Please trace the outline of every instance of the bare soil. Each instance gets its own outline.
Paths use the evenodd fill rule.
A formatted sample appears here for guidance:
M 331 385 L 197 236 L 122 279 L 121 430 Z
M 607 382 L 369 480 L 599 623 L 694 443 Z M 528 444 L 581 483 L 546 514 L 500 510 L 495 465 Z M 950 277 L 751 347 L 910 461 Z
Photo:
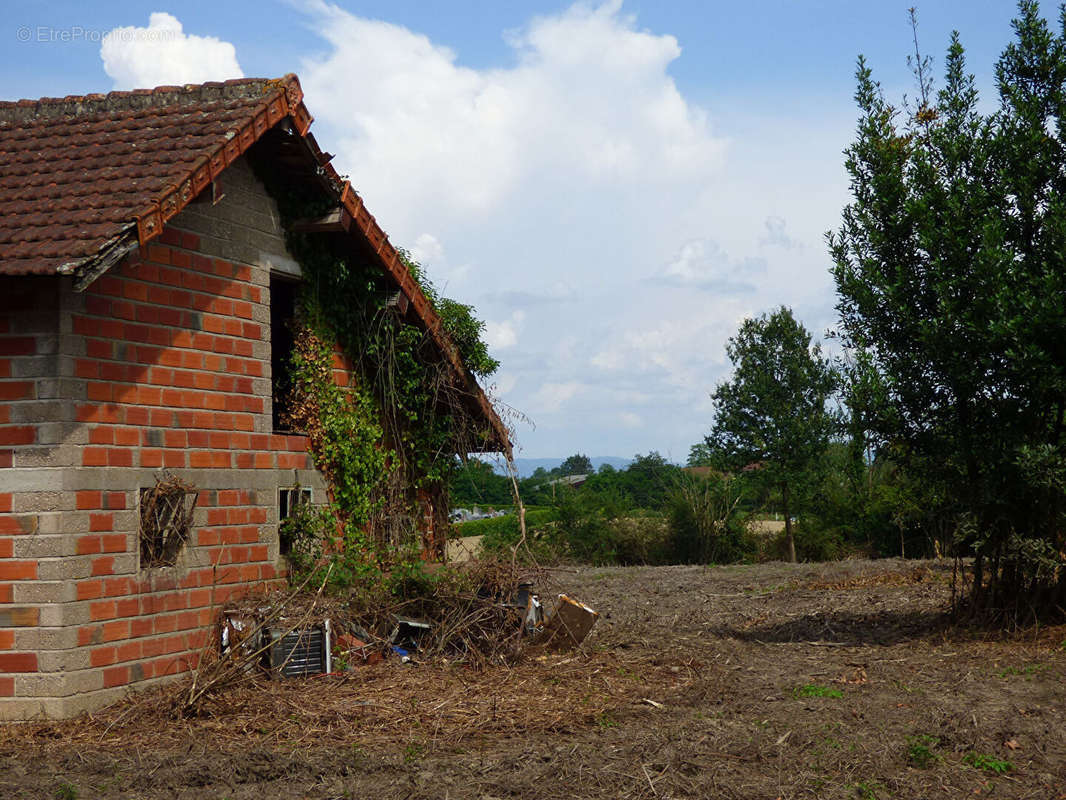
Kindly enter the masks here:
M 335 677 L 267 682 L 219 698 L 197 719 L 169 716 L 164 692 L 142 693 L 110 710 L 69 722 L 0 726 L 0 798 L 511 798 L 1033 798 L 1066 800 L 1066 626 L 1033 628 L 1011 635 L 952 625 L 944 613 L 950 600 L 951 563 L 886 560 L 807 565 L 578 569 L 554 571 L 558 588 L 600 610 L 602 618 L 579 653 L 530 655 L 516 666 L 475 673 L 457 665 L 384 663 Z

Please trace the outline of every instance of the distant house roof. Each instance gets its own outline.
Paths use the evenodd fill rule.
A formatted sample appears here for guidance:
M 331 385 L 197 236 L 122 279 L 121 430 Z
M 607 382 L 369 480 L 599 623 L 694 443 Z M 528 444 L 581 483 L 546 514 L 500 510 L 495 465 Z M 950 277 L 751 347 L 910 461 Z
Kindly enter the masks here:
M 549 486 L 554 485 L 567 485 L 575 487 L 579 487 L 585 483 L 590 475 L 586 474 L 575 474 L 560 477 L 549 481 L 545 484 Z
M 340 177 L 308 131 L 312 121 L 297 77 L 291 74 L 279 79 L 244 79 L 215 83 L 0 103 L 0 275 L 72 275 L 77 289 L 82 289 L 131 251 L 159 236 L 165 224 L 216 180 L 227 167 L 270 132 L 282 131 L 288 168 L 305 180 L 315 180 L 338 201 L 333 223 L 321 230 L 349 235 L 362 252 L 369 251 L 398 289 L 447 362 L 466 385 L 475 410 L 489 423 L 496 447 L 511 450 L 506 429 L 464 363 L 435 310 L 389 240 L 348 182 Z

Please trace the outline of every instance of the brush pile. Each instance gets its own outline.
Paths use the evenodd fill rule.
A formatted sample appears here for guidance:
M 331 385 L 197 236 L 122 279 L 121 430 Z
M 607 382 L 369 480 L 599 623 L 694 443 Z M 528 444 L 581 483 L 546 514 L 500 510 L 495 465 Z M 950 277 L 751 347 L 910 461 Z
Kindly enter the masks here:
M 389 576 L 390 591 L 384 591 L 379 581 L 356 584 L 346 596 L 333 596 L 305 584 L 290 591 L 254 598 L 222 610 L 219 634 L 205 645 L 190 681 L 172 693 L 172 709 L 180 716 L 197 716 L 206 701 L 249 683 L 296 674 L 343 673 L 361 665 L 391 659 L 406 663 L 459 664 L 474 671 L 517 662 L 530 643 L 562 641 L 543 624 L 538 598 L 530 591 L 535 580 L 545 576 L 502 561 L 482 560 L 453 565 L 427 565 L 409 575 Z M 321 660 L 309 659 L 306 668 L 303 659 L 317 647 L 322 654 Z

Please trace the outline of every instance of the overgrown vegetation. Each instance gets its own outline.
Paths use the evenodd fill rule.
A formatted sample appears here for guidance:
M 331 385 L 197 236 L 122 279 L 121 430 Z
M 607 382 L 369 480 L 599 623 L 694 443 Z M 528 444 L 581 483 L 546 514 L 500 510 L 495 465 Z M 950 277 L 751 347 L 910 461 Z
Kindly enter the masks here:
M 283 534 L 290 544 L 293 579 L 300 581 L 313 572 L 329 569 L 329 584 L 338 587 L 409 569 L 422 555 L 440 555 L 448 524 L 449 488 L 459 466 L 456 455 L 482 449 L 495 435 L 479 410 L 476 386 L 456 371 L 425 330 L 409 320 L 379 266 L 369 264 L 350 247 L 338 248 L 328 235 L 297 232 L 292 223 L 320 216 L 335 207 L 337 200 L 315 187 L 287 184 L 266 169 L 260 175 L 277 202 L 289 250 L 300 265 L 303 276 L 295 319 L 290 321 L 295 342 L 290 365 L 290 392 L 283 422 L 308 434 L 312 458 L 328 484 L 328 503 L 321 509 L 304 509 L 284 524 Z M 439 316 L 467 371 L 484 379 L 498 368 L 481 336 L 484 328 L 469 306 L 441 296 L 426 277 L 420 265 L 401 250 L 401 258 Z M 419 537 L 419 520 L 431 506 L 435 537 Z M 338 381 L 334 371 L 340 366 L 351 379 Z

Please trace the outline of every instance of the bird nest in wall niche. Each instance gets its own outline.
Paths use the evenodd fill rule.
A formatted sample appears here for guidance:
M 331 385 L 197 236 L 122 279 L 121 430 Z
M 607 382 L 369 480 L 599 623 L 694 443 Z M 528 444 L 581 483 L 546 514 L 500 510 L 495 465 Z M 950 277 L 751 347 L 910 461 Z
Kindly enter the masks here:
M 157 479 L 154 487 L 142 488 L 140 492 L 140 551 L 142 568 L 149 568 L 173 565 L 188 538 L 198 495 L 196 487 L 170 474 L 166 474 Z

